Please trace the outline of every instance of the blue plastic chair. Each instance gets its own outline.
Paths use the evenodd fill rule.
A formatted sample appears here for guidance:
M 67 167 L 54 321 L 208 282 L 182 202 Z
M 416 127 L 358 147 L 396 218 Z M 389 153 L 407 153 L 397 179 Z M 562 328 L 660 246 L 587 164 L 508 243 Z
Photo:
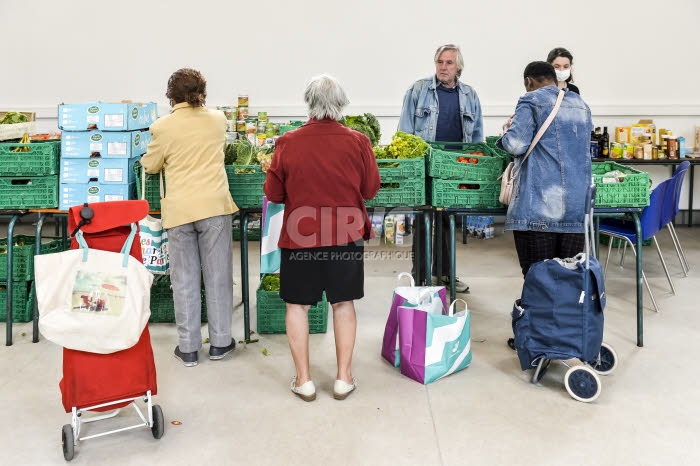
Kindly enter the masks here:
M 652 238 L 655 245 L 673 294 L 675 294 L 675 289 L 655 235 L 665 226 L 663 222 L 664 214 L 664 205 L 672 187 L 673 179 L 671 178 L 659 184 L 651 193 L 649 205 L 643 209 L 640 220 L 641 225 L 642 241 Z M 604 276 L 609 262 L 613 242 L 612 238 L 618 238 L 630 245 L 636 257 L 637 253 L 635 247 L 637 239 L 635 228 L 628 223 L 617 220 L 607 220 L 600 223 L 600 233 L 611 237 L 608 244 L 608 253 L 604 269 Z M 659 309 L 655 300 L 646 276 L 642 270 L 642 277 L 650 296 L 655 309 L 658 313 Z
M 680 196 L 685 175 L 691 163 L 685 160 L 676 169 L 672 178 L 672 182 L 664 203 L 662 218 L 662 222 L 668 229 L 685 276 L 687 276 L 690 268 L 681 245 L 674 226 L 673 221 L 679 212 Z

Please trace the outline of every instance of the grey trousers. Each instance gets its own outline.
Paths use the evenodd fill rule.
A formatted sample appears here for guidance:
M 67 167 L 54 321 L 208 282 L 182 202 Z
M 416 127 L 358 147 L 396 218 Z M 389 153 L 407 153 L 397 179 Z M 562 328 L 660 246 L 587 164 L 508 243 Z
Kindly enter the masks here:
M 180 352 L 196 352 L 202 347 L 201 324 L 201 278 L 203 275 L 206 297 L 210 345 L 222 347 L 231 344 L 231 333 L 233 301 L 232 228 L 232 215 L 224 215 L 209 218 L 167 229 L 171 278 Z

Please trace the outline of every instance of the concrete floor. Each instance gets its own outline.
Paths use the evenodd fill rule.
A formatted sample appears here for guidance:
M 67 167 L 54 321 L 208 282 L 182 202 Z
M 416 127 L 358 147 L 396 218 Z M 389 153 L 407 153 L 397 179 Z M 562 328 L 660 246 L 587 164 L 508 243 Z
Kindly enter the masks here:
M 700 429 L 700 376 L 694 345 L 700 338 L 700 315 L 697 311 L 700 253 L 699 229 L 677 228 L 693 270 L 684 278 L 666 232 L 661 240 L 678 292 L 672 297 L 653 247 L 645 247 L 645 268 L 662 311 L 657 315 L 648 304 L 645 310 L 645 348 L 636 347 L 634 263 L 622 270 L 615 266 L 608 272 L 605 340 L 617 350 L 621 362 L 615 373 L 603 378 L 603 390 L 596 403 L 586 404 L 572 400 L 562 382 L 566 367 L 555 362 L 539 385 L 530 384 L 531 371 L 521 372 L 516 356 L 504 343 L 511 334 L 509 313 L 522 285 L 511 236 L 498 228 L 494 240 L 473 240 L 458 247 L 458 273 L 473 290 L 465 296 L 471 310 L 473 362 L 469 368 L 425 387 L 403 376 L 380 358 L 381 339 L 397 273 L 411 268 L 406 260 L 373 260 L 366 263 L 366 297 L 357 303 L 359 324 L 353 369 L 360 388 L 344 402 L 334 400 L 331 395 L 335 369 L 332 317 L 326 334 L 311 335 L 312 374 L 318 389 L 318 400 L 307 404 L 291 394 L 288 383 L 294 371 L 285 335 L 259 335 L 260 342 L 240 347 L 225 361 L 209 361 L 203 348 L 198 367 L 185 368 L 171 356 L 177 341 L 174 325 L 150 325 L 158 375 L 157 403 L 164 407 L 166 434 L 158 441 L 144 428 L 79 443 L 73 464 L 100 465 L 245 465 L 326 465 L 464 465 L 695 465 L 700 464 L 697 440 Z M 71 420 L 63 411 L 58 383 L 61 376 L 61 348 L 45 340 L 31 344 L 31 324 L 15 324 L 13 346 L 0 349 L 0 410 L 5 420 L 0 428 L 1 465 L 47 465 L 64 463 L 60 442 L 61 426 Z M 251 253 L 251 316 L 254 330 L 258 254 Z M 240 290 L 237 285 L 233 328 L 236 339 L 243 339 Z M 136 418 L 132 410 L 123 411 L 110 425 L 122 425 Z M 96 433 L 105 423 L 84 426 L 84 434 Z M 382 246 L 371 250 L 397 251 Z

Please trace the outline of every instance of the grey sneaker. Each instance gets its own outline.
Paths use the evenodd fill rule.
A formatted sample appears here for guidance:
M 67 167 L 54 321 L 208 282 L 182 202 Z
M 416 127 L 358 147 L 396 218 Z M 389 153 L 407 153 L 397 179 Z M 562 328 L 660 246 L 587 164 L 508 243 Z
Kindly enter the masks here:
M 232 339 L 231 343 L 227 346 L 223 347 L 210 346 L 209 352 L 209 356 L 210 360 L 219 360 L 223 358 L 234 350 L 236 346 L 235 340 Z
M 469 293 L 469 286 L 458 278 L 455 278 L 455 293 Z M 445 276 L 442 276 L 441 279 L 443 285 L 449 288 L 450 282 L 449 277 Z M 432 282 L 433 286 L 438 285 L 438 276 L 432 276 Z
M 174 354 L 175 358 L 179 360 L 187 367 L 192 367 L 198 364 L 198 352 L 191 352 L 185 353 L 179 350 L 179 346 L 175 348 Z

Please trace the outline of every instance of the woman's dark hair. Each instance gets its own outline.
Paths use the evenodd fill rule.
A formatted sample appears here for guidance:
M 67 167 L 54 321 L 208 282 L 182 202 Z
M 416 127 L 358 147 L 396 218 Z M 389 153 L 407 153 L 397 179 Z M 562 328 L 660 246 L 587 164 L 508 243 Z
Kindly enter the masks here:
M 206 81 L 199 71 L 187 68 L 183 68 L 178 70 L 172 74 L 168 81 L 166 97 L 170 99 L 172 105 L 186 102 L 194 107 L 199 107 L 204 106 L 206 98 Z
M 547 62 L 551 64 L 555 59 L 561 57 L 569 59 L 571 65 L 573 66 L 573 57 L 571 53 L 566 49 L 562 47 L 557 47 L 550 51 L 547 57 Z M 565 82 L 569 83 L 573 81 L 573 74 L 571 73 L 569 77 Z
M 553 66 L 549 63 L 540 61 L 536 61 L 528 64 L 524 71 L 524 78 L 530 78 L 540 82 L 544 81 L 544 80 L 556 82 L 557 80 L 555 70 Z

